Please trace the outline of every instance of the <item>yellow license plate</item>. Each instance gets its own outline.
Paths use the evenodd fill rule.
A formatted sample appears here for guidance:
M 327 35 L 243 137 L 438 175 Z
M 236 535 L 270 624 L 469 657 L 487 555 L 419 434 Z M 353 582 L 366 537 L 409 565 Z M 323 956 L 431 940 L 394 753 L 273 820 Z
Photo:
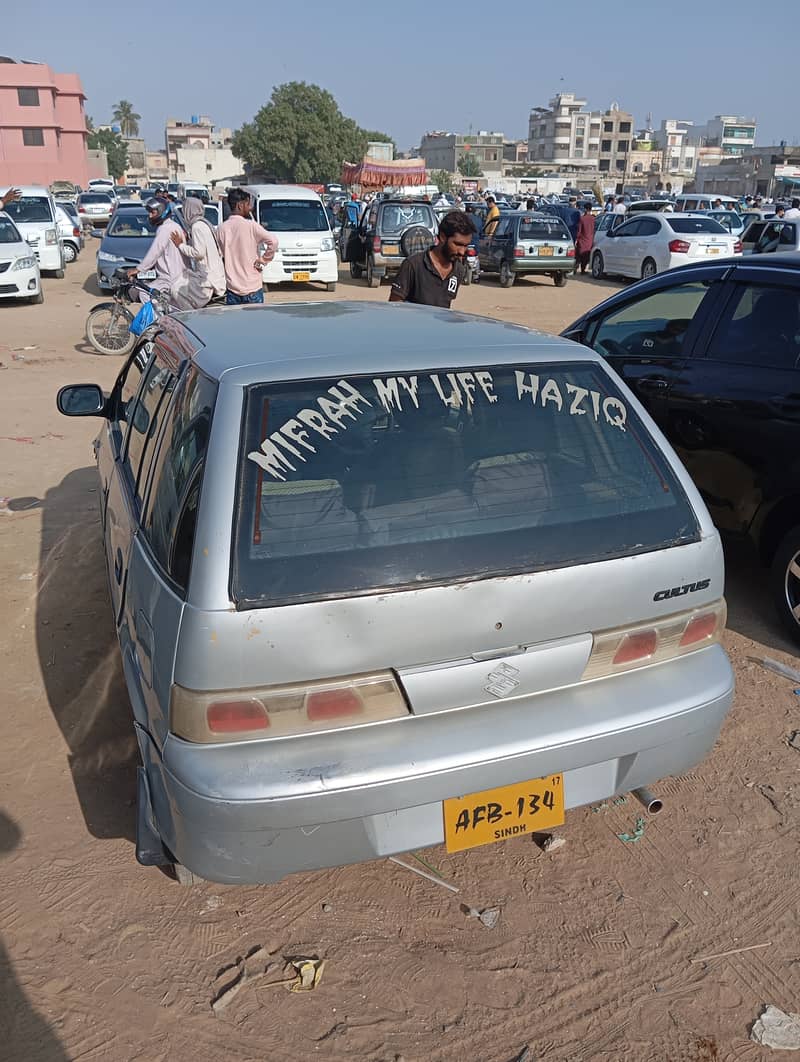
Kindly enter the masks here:
M 707 254 L 712 254 L 714 255 L 719 254 L 719 248 L 715 247 L 707 247 Z
M 540 256 L 553 256 L 553 247 L 540 247 L 538 252 Z
M 310 273 L 307 271 L 297 271 L 292 274 L 293 282 L 310 282 Z
M 400 253 L 400 249 L 399 245 L 392 245 L 384 244 L 382 249 L 383 255 L 397 255 Z
M 443 801 L 445 842 L 448 852 L 455 852 L 521 835 L 548 829 L 564 823 L 564 803 L 562 774 L 556 774 L 548 777 L 489 790 Z

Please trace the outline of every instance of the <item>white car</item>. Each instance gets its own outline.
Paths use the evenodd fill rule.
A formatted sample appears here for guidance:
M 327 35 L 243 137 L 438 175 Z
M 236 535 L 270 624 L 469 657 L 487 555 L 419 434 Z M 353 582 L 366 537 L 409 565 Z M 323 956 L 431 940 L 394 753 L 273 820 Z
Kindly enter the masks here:
M 55 203 L 48 189 L 42 186 L 20 186 L 21 197 L 17 200 L 6 204 L 5 212 L 11 218 L 24 240 L 30 245 L 38 261 L 40 270 L 50 273 L 58 279 L 63 279 L 65 264 L 63 249 L 58 230 Z M 0 196 L 8 189 L 0 187 Z
M 62 205 L 58 200 L 56 206 L 56 219 L 60 240 L 62 244 L 64 259 L 67 264 L 74 262 L 79 255 L 82 245 L 81 229 L 78 223 Z
M 0 212 L 0 298 L 27 299 L 35 303 L 41 303 L 43 299 L 39 264 L 31 247 L 24 239 L 14 223 L 6 213 Z
M 670 213 L 643 213 L 606 232 L 601 243 L 593 248 L 591 262 L 592 277 L 600 279 L 609 274 L 644 279 L 664 271 L 704 259 L 742 255 L 742 243 L 714 219 L 704 216 Z

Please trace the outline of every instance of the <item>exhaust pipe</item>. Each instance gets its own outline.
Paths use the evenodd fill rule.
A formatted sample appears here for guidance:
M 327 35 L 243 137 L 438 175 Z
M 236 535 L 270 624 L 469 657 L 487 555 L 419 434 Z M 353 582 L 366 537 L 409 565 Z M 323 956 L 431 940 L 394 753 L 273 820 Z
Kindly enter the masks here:
M 636 797 L 644 806 L 649 814 L 654 815 L 659 813 L 663 807 L 663 801 L 646 788 L 642 787 L 633 790 L 632 795 Z

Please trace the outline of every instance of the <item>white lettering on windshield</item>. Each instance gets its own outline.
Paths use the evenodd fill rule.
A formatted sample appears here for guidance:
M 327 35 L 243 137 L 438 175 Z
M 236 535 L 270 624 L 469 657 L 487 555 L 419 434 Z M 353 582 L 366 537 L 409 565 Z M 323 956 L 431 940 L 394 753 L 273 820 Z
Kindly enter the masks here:
M 580 405 L 586 397 L 590 397 L 595 421 L 599 421 L 601 405 L 606 422 L 611 426 L 626 432 L 627 408 L 620 399 L 613 397 L 604 398 L 599 392 L 568 383 L 565 386 L 568 394 L 573 396 L 568 409 L 569 415 L 583 416 L 589 411 Z M 557 406 L 559 411 L 563 411 L 563 397 L 557 382 L 549 377 L 540 388 L 539 377 L 535 374 L 515 371 L 518 400 L 523 400 L 524 396 L 529 396 L 534 407 L 539 399 L 542 409 L 550 402 Z

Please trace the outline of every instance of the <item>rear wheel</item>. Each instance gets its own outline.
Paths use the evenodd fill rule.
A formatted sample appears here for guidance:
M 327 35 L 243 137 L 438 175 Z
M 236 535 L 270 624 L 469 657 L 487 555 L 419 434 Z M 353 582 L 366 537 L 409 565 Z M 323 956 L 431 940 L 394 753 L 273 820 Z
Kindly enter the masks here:
M 133 317 L 117 304 L 113 308 L 101 307 L 90 312 L 86 326 L 87 338 L 94 349 L 103 355 L 125 355 L 133 349 L 136 338 L 128 329 Z
M 656 264 L 652 258 L 646 258 L 642 265 L 641 272 L 641 279 L 648 279 L 656 275 L 658 270 Z
M 505 260 L 501 262 L 499 274 L 499 281 L 501 286 L 505 288 L 511 287 L 514 283 L 515 279 L 515 274 L 511 270 L 507 262 Z
M 800 643 L 800 527 L 794 527 L 784 537 L 778 548 L 772 563 L 770 577 L 770 591 L 778 616 L 786 630 L 796 643 Z
M 367 283 L 370 288 L 375 288 L 379 287 L 381 281 L 380 277 L 375 275 L 374 268 L 374 262 L 371 256 L 367 261 Z
M 596 252 L 592 257 L 591 266 L 591 274 L 594 279 L 603 279 L 605 275 L 603 257 L 600 252 Z
M 64 246 L 64 258 L 66 263 L 69 264 L 73 263 L 78 257 L 78 253 L 74 245 L 67 243 Z
M 363 271 L 361 265 L 351 260 L 349 264 L 350 268 L 350 274 L 353 279 L 360 279 L 362 275 Z
M 554 284 L 558 287 L 562 287 L 566 285 L 568 277 L 566 272 L 561 272 L 553 275 Z

